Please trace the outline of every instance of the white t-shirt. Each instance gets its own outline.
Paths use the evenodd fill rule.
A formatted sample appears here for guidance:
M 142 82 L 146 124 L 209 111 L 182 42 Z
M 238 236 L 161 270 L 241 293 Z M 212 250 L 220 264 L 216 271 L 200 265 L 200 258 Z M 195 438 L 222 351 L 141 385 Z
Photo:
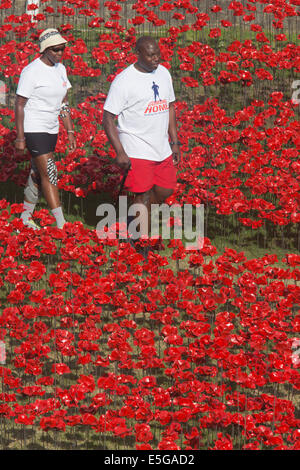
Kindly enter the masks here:
M 29 99 L 24 108 L 24 132 L 46 132 L 52 134 L 58 134 L 59 126 L 58 116 L 60 112 L 62 102 L 67 92 L 71 85 L 67 77 L 65 66 L 60 63 L 50 66 L 46 65 L 40 58 L 37 58 L 22 70 L 16 94 Z
M 170 73 L 164 66 L 159 65 L 157 69 L 150 73 L 138 72 L 133 63 L 114 78 L 104 105 L 104 109 L 113 114 L 118 116 L 118 129 L 119 137 L 125 151 L 129 157 L 154 161 L 162 161 L 171 155 L 172 151 L 170 146 L 168 137 L 169 115 L 169 103 L 175 101 L 175 97 Z

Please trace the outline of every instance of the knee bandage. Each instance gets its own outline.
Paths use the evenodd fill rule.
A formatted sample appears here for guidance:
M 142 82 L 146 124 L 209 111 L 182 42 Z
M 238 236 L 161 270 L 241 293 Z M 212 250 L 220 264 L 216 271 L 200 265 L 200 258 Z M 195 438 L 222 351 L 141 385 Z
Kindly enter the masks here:
M 57 168 L 54 161 L 50 158 L 49 157 L 47 164 L 47 173 L 51 184 L 57 186 Z
M 60 116 L 61 118 L 65 118 L 69 113 L 70 115 L 70 110 L 69 103 L 67 102 L 63 102 L 65 103 L 62 103 L 60 112 Z
M 25 199 L 33 204 L 36 204 L 38 201 L 40 193 L 39 188 L 33 181 L 32 176 L 32 171 L 29 175 L 24 192 Z

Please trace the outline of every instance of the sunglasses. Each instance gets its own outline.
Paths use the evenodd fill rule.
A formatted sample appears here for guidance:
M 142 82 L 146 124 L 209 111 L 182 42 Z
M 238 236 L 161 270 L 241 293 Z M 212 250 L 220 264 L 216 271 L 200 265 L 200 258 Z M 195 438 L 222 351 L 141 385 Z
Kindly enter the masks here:
M 60 52 L 60 51 L 64 52 L 65 48 L 65 46 L 60 46 L 62 47 L 51 47 L 51 51 L 56 52 Z

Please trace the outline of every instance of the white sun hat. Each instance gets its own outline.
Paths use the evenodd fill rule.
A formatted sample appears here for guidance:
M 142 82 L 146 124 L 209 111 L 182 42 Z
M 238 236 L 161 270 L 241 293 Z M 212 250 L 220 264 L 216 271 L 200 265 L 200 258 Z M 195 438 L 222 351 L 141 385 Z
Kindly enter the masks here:
M 39 37 L 40 53 L 45 52 L 43 51 L 49 47 L 52 47 L 58 45 L 67 43 L 67 42 L 56 29 L 52 28 L 48 28 L 41 33 Z

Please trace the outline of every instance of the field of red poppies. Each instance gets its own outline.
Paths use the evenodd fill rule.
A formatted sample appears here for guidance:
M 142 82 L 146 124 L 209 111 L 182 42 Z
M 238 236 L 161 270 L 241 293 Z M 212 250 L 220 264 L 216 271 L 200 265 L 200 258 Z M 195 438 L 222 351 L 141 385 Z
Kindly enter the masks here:
M 300 286 L 300 172 L 299 153 L 300 47 L 297 27 L 299 0 L 198 1 L 188 0 L 139 0 L 135 2 L 86 0 L 41 0 L 38 11 L 26 9 L 9 0 L 0 0 L 0 53 L 1 105 L 0 128 L 0 290 L 0 449 L 78 449 L 277 450 L 300 449 L 299 412 L 300 317 L 299 312 Z M 96 206 L 103 200 L 114 200 L 118 190 L 119 175 L 101 123 L 104 99 L 114 76 L 135 60 L 134 48 L 137 36 L 148 33 L 158 38 L 164 64 L 173 75 L 182 155 L 176 191 L 168 203 L 204 204 L 205 236 L 202 249 L 188 252 L 182 240 L 164 240 L 162 251 L 153 250 L 146 261 L 129 244 L 114 240 L 98 240 Z M 76 152 L 68 153 L 66 133 L 62 128 L 56 150 L 60 192 L 71 221 L 61 230 L 54 228 L 54 219 L 43 205 L 34 213 L 43 230 L 24 229 L 18 217 L 22 209 L 22 192 L 29 170 L 29 155 L 17 155 L 14 150 L 14 94 L 21 69 L 38 54 L 37 37 L 45 27 L 58 27 L 68 42 L 64 60 L 73 89 L 70 98 L 78 145 Z M 249 244 L 256 246 L 260 256 L 246 255 Z M 218 239 L 222 238 L 225 247 L 220 251 Z

